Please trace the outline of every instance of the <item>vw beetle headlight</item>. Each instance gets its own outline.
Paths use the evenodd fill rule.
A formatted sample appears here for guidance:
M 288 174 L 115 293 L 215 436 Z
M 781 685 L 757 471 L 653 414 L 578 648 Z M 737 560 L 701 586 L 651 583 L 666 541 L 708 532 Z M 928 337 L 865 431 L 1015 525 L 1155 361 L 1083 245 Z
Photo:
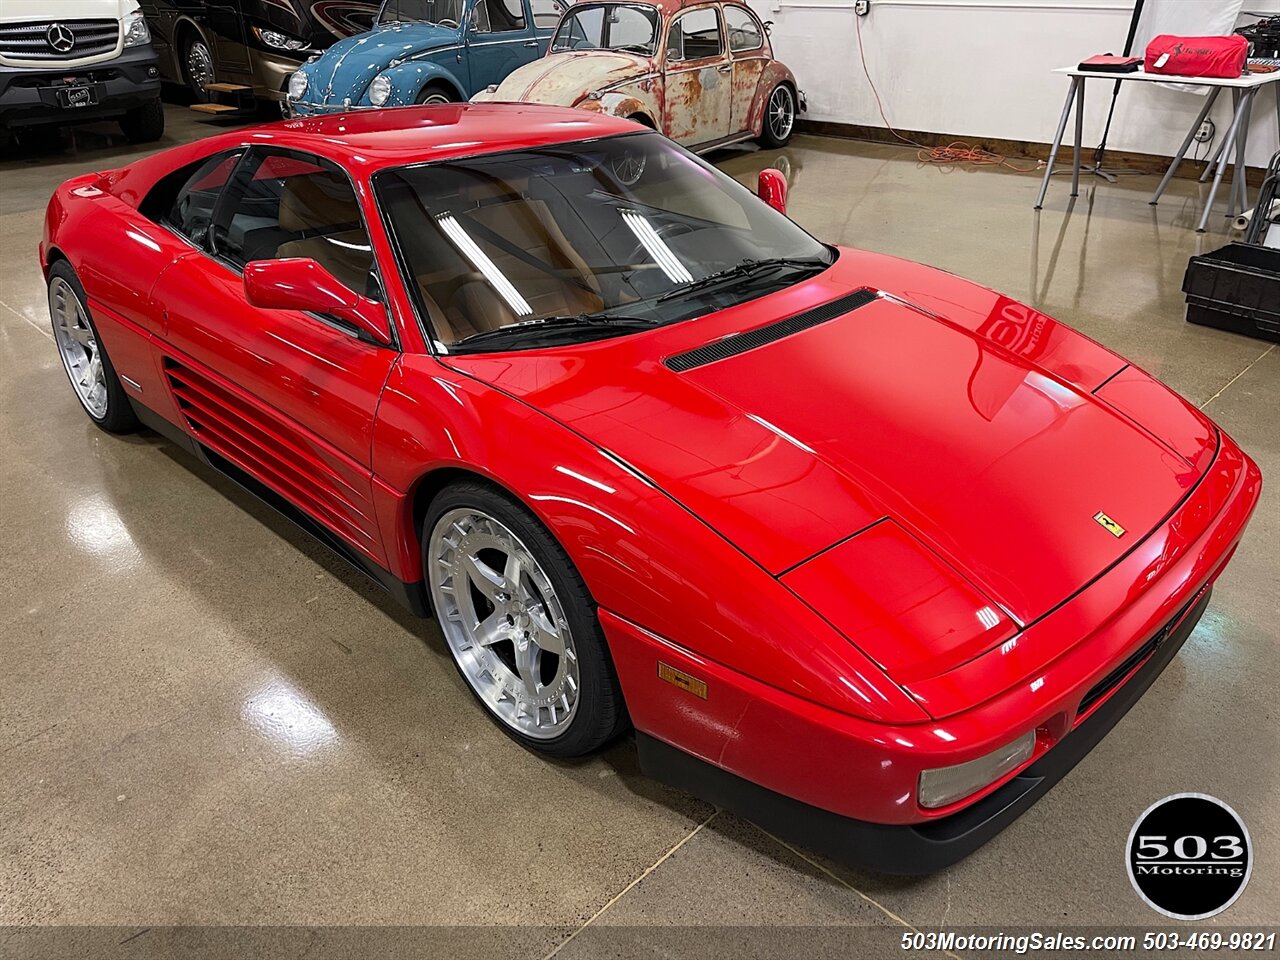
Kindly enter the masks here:
M 293 73 L 290 77 L 288 84 L 288 96 L 290 100 L 300 100 L 307 90 L 308 84 L 308 76 L 300 70 Z
M 151 42 L 151 35 L 143 13 L 136 11 L 128 16 L 125 21 L 124 47 L 131 47 L 145 44 Z
M 369 92 L 369 98 L 371 103 L 375 106 L 381 106 L 385 104 L 390 97 L 392 86 L 390 81 L 385 75 L 379 75 L 373 79 L 370 85 Z

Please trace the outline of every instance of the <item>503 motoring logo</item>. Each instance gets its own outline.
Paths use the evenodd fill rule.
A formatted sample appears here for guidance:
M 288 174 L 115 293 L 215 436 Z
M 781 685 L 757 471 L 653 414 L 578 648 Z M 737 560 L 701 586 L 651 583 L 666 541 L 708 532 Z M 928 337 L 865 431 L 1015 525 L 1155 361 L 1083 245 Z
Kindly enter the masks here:
M 1186 921 L 1212 917 L 1228 908 L 1242 894 L 1252 872 L 1253 854 L 1251 839 L 1242 819 L 1231 807 L 1215 797 L 1197 793 L 1184 793 L 1169 796 L 1152 805 L 1138 818 L 1129 835 L 1127 847 L 1127 872 L 1135 890 L 1149 906 L 1165 916 Z

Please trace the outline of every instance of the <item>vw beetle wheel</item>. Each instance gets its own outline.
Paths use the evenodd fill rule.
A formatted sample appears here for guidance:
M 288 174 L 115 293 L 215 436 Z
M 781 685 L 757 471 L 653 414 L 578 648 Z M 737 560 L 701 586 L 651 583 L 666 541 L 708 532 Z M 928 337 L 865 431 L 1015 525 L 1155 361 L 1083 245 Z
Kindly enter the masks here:
M 628 723 L 621 693 L 590 593 L 561 547 L 531 514 L 505 494 L 480 482 L 460 482 L 445 489 L 433 501 L 424 524 L 424 561 L 435 617 L 461 675 L 482 706 L 507 734 L 531 749 L 562 757 L 586 754 L 618 735 Z
M 766 103 L 759 143 L 766 148 L 776 149 L 788 143 L 794 131 L 796 116 L 796 100 L 794 92 L 788 83 L 780 83 L 772 90 Z
M 416 102 L 420 105 L 435 105 L 453 103 L 456 99 L 448 89 L 435 83 L 426 85 L 419 93 Z

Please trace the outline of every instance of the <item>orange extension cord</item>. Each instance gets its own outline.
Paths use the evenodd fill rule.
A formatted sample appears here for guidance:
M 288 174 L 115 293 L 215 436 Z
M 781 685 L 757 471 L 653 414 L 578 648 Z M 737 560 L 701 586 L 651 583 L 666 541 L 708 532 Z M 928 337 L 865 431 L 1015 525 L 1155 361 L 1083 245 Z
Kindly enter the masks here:
M 876 101 L 880 116 L 886 127 L 898 140 L 918 148 L 918 158 L 921 163 L 940 165 L 967 163 L 982 165 L 1004 166 L 1018 173 L 1036 172 L 1039 168 L 1039 164 L 1029 167 L 1016 165 L 1000 154 L 960 141 L 943 146 L 930 148 L 900 134 L 888 120 L 878 91 L 868 69 L 862 37 L 861 25 L 862 17 L 855 17 L 859 52 L 864 72 Z

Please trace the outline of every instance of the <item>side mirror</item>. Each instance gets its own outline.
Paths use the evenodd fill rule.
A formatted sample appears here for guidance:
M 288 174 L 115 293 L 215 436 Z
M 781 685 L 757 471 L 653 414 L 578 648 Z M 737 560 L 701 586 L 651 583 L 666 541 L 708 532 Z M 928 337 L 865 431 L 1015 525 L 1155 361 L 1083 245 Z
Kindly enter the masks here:
M 317 261 L 309 258 L 278 259 L 249 262 L 244 269 L 243 282 L 246 299 L 252 305 L 260 308 L 306 311 L 329 315 L 348 323 L 380 344 L 386 346 L 392 342 L 385 309 L 381 303 L 359 294 L 345 286 Z
M 759 173 L 757 195 L 766 203 L 782 214 L 786 215 L 787 197 L 787 182 L 784 176 L 779 170 L 772 168 L 766 168 Z

